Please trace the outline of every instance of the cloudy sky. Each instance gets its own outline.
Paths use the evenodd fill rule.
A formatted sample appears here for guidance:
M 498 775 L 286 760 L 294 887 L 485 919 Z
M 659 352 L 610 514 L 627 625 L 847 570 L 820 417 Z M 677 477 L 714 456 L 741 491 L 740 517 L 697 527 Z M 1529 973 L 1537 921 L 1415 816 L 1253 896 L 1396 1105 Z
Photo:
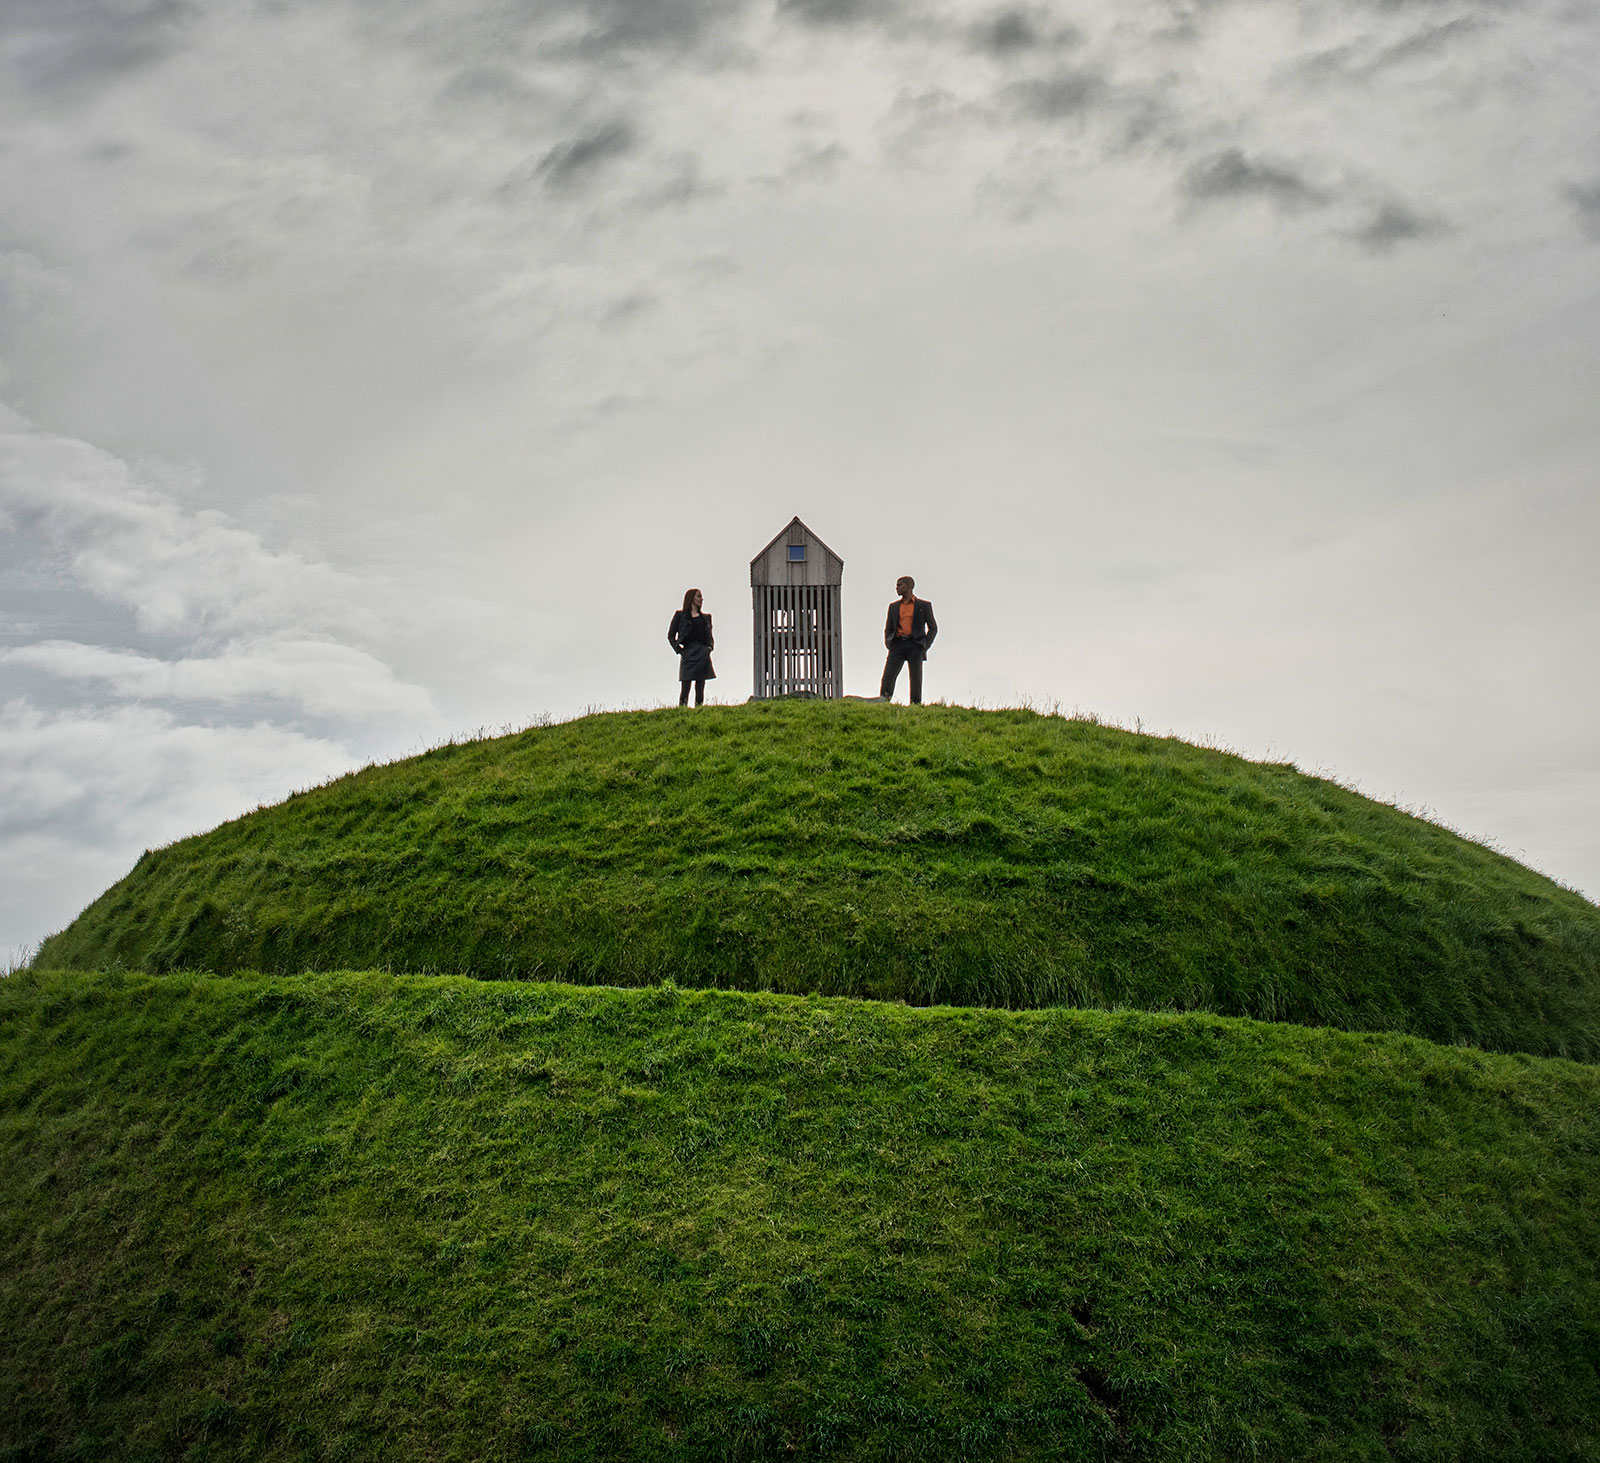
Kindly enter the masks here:
M 59 927 L 150 847 L 356 765 L 474 729 L 676 696 L 665 622 L 690 582 L 718 617 L 721 700 L 749 694 L 748 559 L 797 512 L 845 559 L 846 683 L 874 691 L 894 577 L 911 571 L 941 617 L 928 694 L 971 703 L 1053 702 L 1320 770 L 1490 841 L 1593 897 L 1600 894 L 1600 92 L 1600 10 L 1589 0 L 931 0 L 2 0 L 0 44 L 0 957 Z

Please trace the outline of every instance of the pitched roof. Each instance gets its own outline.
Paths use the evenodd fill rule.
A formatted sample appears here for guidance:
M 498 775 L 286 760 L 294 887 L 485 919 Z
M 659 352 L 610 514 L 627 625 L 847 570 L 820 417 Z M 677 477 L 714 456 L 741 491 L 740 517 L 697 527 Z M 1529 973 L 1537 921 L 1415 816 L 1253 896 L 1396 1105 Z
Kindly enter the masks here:
M 803 530 L 808 541 L 816 545 L 842 565 L 842 558 L 796 515 L 750 561 L 752 567 L 775 547 L 781 541 L 789 540 L 792 529 L 797 525 Z

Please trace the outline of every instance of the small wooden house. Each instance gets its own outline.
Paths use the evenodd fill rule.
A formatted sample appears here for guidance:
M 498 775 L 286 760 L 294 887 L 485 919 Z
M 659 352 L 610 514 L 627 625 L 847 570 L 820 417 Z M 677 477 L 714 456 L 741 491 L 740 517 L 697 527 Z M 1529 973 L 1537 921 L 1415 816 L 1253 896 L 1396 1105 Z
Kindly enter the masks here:
M 796 516 L 750 563 L 754 623 L 754 699 L 800 694 L 831 698 L 843 695 L 841 595 L 843 561 Z

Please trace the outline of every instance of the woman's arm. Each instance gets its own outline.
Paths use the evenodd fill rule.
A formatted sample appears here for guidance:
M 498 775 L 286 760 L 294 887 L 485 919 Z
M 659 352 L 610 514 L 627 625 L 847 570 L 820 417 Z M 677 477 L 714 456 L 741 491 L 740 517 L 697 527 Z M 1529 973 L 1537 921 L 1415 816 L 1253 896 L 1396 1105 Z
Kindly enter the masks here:
M 667 638 L 675 653 L 681 656 L 683 652 L 683 646 L 680 634 L 680 628 L 682 617 L 682 611 L 674 612 L 667 634 Z

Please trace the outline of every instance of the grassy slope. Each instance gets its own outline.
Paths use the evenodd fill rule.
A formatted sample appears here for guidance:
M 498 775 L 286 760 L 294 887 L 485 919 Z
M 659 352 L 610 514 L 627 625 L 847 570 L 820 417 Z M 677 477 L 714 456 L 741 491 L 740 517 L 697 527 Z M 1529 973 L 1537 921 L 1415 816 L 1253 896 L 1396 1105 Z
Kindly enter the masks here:
M 1325 781 L 1192 746 L 1029 713 L 770 702 L 738 708 L 599 716 L 368 770 L 148 856 L 40 954 L 41 966 L 298 970 L 355 966 L 639 984 L 657 980 L 978 1004 L 1176 1008 L 1421 1034 L 1436 1040 L 1591 1059 L 1600 1057 L 1600 909 L 1500 855 Z
M 1132 1012 L 962 1010 L 754 995 L 342 975 L 220 978 L 27 974 L 0 983 L 0 1459 L 1029 1458 L 1595 1459 L 1600 1456 L 1600 1070 L 1566 1062 L 1438 1047 L 1410 1038 Z

